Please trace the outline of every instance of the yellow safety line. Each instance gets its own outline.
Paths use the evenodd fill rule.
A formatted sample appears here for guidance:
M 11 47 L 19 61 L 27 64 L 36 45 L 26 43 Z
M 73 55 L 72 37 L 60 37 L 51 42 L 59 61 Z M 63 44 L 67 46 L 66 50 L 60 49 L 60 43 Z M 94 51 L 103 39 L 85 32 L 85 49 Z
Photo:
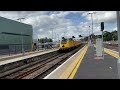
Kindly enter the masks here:
M 73 79 L 80 65 L 82 60 L 83 60 L 84 56 L 87 51 L 88 48 L 89 47 L 85 48 L 85 50 L 81 53 L 82 55 L 74 69 L 72 73 L 71 74 L 68 79 Z M 104 49 L 104 53 L 105 52 L 110 55 L 118 59 L 119 57 L 119 55 L 112 52 L 110 50 Z M 96 47 L 96 45 L 93 46 Z
M 81 57 L 80 57 L 78 62 L 74 69 L 73 70 L 73 71 L 69 77 L 68 79 L 73 79 L 80 65 L 82 60 L 83 60 L 85 53 L 87 52 L 88 46 L 87 46 L 83 52 Z
M 80 51 L 80 53 L 76 58 L 74 61 L 74 62 L 71 63 L 65 71 L 64 69 L 64 72 L 60 75 L 59 79 L 68 79 L 70 75 L 79 61 L 79 58 L 82 57 L 83 53 L 87 47 L 87 44 L 82 51 L 81 53 Z
M 119 57 L 119 55 L 114 53 L 115 52 L 112 52 L 109 50 L 104 49 L 104 52 L 118 59 Z
M 111 51 L 104 48 L 104 52 L 118 59 L 119 57 L 119 55 L 118 54 Z M 93 46 L 96 48 L 96 45 Z

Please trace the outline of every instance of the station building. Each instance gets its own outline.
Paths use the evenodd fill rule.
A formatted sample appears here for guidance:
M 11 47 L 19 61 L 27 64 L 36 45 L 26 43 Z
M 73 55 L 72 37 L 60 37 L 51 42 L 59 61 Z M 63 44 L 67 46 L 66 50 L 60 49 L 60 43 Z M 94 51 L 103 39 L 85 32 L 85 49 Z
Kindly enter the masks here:
M 18 53 L 16 52 L 20 52 L 22 51 L 22 47 L 25 51 L 27 51 L 31 50 L 32 46 L 32 42 L 33 30 L 31 25 L 26 24 L 12 20 L 2 17 L 0 17 L 0 53 L 13 52 Z

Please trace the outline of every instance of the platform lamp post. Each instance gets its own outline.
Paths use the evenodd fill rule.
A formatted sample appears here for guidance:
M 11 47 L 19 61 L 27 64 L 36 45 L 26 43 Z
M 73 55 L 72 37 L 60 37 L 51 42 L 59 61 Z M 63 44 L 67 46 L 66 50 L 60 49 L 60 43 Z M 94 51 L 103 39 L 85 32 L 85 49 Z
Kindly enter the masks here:
M 55 36 L 55 45 L 57 45 L 57 34 L 54 30 Z
M 52 41 L 53 39 L 53 27 L 52 29 Z
M 119 80 L 120 78 L 120 11 L 116 11 L 117 21 L 117 25 L 118 37 L 118 43 L 119 53 L 119 57 L 117 63 L 118 75 Z
M 88 45 L 90 45 L 90 26 L 87 26 L 89 34 L 88 32 Z M 84 27 L 84 26 L 83 25 L 83 27 Z
M 89 46 L 90 44 L 90 25 L 89 27 Z
M 51 27 L 49 28 L 52 29 L 52 42 L 54 37 L 53 36 L 53 29 L 55 28 Z M 58 23 L 54 22 L 53 24 L 56 25 Z M 52 43 L 53 45 L 53 42 Z
M 22 44 L 22 52 L 24 56 L 24 52 L 23 43 L 23 33 L 21 32 Z
M 24 52 L 23 43 L 23 33 L 21 31 L 21 35 L 22 47 L 22 52 L 24 56 Z M 19 20 L 21 22 L 22 19 L 26 19 L 24 18 L 20 18 L 16 19 Z
M 58 36 L 58 46 L 59 44 L 59 34 L 57 34 Z
M 50 28 L 52 32 L 52 45 L 53 43 L 53 29 L 55 28 Z
M 91 12 L 93 13 L 87 13 L 91 15 L 92 25 L 92 41 L 93 39 L 93 14 L 96 14 L 96 12 Z
M 59 33 L 58 35 L 58 43 L 60 39 L 59 37 Z

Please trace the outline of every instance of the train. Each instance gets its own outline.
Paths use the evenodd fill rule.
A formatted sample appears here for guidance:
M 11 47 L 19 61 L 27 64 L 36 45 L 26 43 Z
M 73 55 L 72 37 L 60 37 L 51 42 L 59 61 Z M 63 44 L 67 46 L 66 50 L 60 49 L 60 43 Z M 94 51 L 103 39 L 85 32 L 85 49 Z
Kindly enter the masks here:
M 59 49 L 60 53 L 62 51 L 70 51 L 80 46 L 81 45 L 81 41 L 79 40 L 78 40 L 71 38 L 62 38 L 60 41 Z
M 79 40 L 78 40 L 71 38 L 65 38 L 63 37 L 60 41 L 59 46 L 59 50 L 57 51 L 61 52 L 70 51 L 80 46 L 81 45 L 81 41 Z M 38 46 L 36 43 L 33 43 L 32 47 L 32 51 L 33 51 L 37 50 Z

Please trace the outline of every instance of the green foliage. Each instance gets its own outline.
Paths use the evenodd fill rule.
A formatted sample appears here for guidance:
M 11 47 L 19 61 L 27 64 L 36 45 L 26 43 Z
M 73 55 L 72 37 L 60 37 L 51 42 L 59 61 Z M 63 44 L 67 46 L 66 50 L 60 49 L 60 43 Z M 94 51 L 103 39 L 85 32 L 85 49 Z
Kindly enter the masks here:
M 106 31 L 104 31 L 103 37 L 104 41 L 110 41 L 114 40 L 114 41 L 118 40 L 118 38 L 117 31 L 110 32 Z M 102 36 L 100 35 L 96 35 L 97 38 L 102 38 Z
M 39 44 L 40 43 L 52 42 L 54 41 L 50 38 L 45 37 L 47 38 L 42 38 L 38 39 Z
M 111 41 L 112 39 L 112 33 L 111 33 L 107 31 L 105 31 L 103 37 L 104 41 Z
M 49 42 L 53 42 L 53 41 L 50 37 L 48 40 Z
M 88 37 L 86 37 L 85 36 L 84 41 L 88 41 Z
M 77 35 L 80 37 L 82 37 L 82 35 Z
M 118 36 L 117 31 L 113 31 L 112 33 L 112 37 L 115 41 L 118 40 Z

